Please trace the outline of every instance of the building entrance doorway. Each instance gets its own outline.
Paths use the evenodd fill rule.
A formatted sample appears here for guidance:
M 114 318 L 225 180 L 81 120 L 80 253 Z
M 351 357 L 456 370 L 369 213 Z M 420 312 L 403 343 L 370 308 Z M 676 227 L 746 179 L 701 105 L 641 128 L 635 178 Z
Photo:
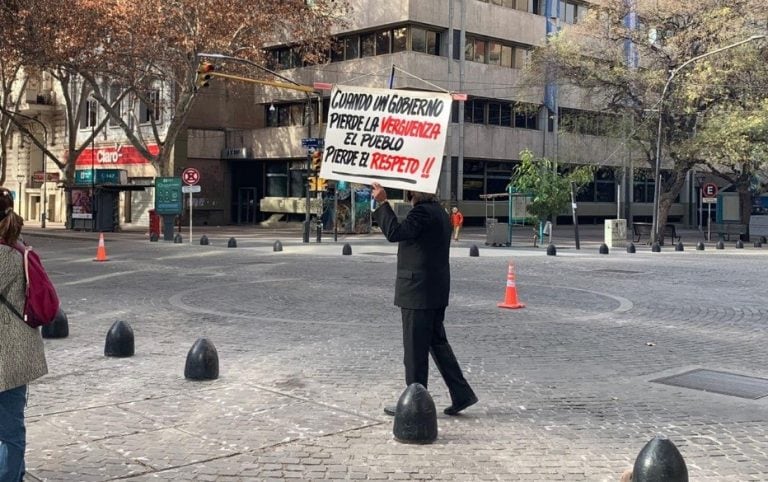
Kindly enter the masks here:
M 236 211 L 236 224 L 255 224 L 257 220 L 258 205 L 257 190 L 255 187 L 242 187 L 238 189 Z

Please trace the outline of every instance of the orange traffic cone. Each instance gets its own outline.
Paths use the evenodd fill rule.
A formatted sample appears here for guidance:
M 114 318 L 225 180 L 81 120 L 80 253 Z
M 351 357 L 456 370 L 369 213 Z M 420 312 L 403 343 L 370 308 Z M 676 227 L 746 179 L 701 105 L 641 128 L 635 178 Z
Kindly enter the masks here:
M 108 260 L 106 252 L 103 233 L 100 233 L 99 241 L 97 251 L 96 257 L 94 261 L 102 262 Z
M 517 295 L 514 266 L 514 262 L 510 260 L 508 267 L 508 273 L 506 287 L 505 297 L 504 301 L 497 304 L 498 307 L 513 309 L 523 308 L 525 305 L 519 302 Z

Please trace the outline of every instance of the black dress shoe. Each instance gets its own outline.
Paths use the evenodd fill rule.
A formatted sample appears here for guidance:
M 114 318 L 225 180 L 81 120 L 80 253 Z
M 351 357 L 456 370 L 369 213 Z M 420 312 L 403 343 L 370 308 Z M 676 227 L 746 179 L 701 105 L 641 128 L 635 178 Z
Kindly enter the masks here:
M 396 406 L 392 405 L 393 406 L 385 406 L 383 410 L 385 414 L 391 416 L 395 416 L 396 412 Z
M 457 415 L 458 413 L 472 405 L 478 402 L 478 398 L 473 394 L 472 397 L 461 403 L 454 405 L 452 405 L 444 409 L 444 413 L 451 416 Z

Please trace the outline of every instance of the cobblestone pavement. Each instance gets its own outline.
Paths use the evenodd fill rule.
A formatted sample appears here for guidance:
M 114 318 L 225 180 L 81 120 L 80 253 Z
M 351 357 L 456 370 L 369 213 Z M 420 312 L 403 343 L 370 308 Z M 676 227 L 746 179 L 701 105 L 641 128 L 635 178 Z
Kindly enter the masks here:
M 764 331 L 768 323 L 765 278 L 768 248 L 724 249 L 649 252 L 598 254 L 595 242 L 580 251 L 568 247 L 549 257 L 542 248 L 480 248 L 480 257 L 468 257 L 469 240 L 456 243 L 452 253 L 452 295 L 446 321 L 449 339 L 481 402 L 456 418 L 442 415 L 448 394 L 433 365 L 430 391 L 438 408 L 439 438 L 431 445 L 397 443 L 392 436 L 392 420 L 381 412 L 404 390 L 399 312 L 392 304 L 396 248 L 377 236 L 346 237 L 338 243 L 308 244 L 284 239 L 282 252 L 273 252 L 274 237 L 245 238 L 236 249 L 226 248 L 227 233 L 212 237 L 213 246 L 147 242 L 141 235 L 107 234 L 108 262 L 93 263 L 96 235 L 45 237 L 31 229 L 28 238 L 41 254 L 58 287 L 69 321 L 70 337 L 45 340 L 50 374 L 31 385 L 28 407 L 28 480 L 102 481 L 107 480 L 457 480 L 616 481 L 654 434 L 665 433 L 684 455 L 692 481 L 768 481 L 768 397 L 754 400 L 654 383 L 657 378 L 702 368 L 768 378 Z M 183 377 L 186 353 L 198 337 L 208 337 L 218 349 L 221 377 L 213 382 L 192 382 Z M 135 333 L 136 355 L 127 359 L 104 357 L 105 335 L 115 320 L 128 321 Z M 502 310 L 508 259 L 515 260 L 519 296 L 527 306 L 520 310 Z M 341 241 L 351 243 L 353 255 L 341 256 Z

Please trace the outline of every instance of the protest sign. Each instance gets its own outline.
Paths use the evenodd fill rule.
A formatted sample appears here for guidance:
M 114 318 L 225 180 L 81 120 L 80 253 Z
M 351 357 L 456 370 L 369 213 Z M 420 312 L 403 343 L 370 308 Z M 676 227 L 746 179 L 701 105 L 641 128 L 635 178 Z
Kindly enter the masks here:
M 320 174 L 321 178 L 367 184 L 378 182 L 384 186 L 399 189 L 435 193 L 440 175 L 452 100 L 450 94 L 400 90 L 366 88 L 336 85 L 332 91 L 325 140 L 325 146 Z

